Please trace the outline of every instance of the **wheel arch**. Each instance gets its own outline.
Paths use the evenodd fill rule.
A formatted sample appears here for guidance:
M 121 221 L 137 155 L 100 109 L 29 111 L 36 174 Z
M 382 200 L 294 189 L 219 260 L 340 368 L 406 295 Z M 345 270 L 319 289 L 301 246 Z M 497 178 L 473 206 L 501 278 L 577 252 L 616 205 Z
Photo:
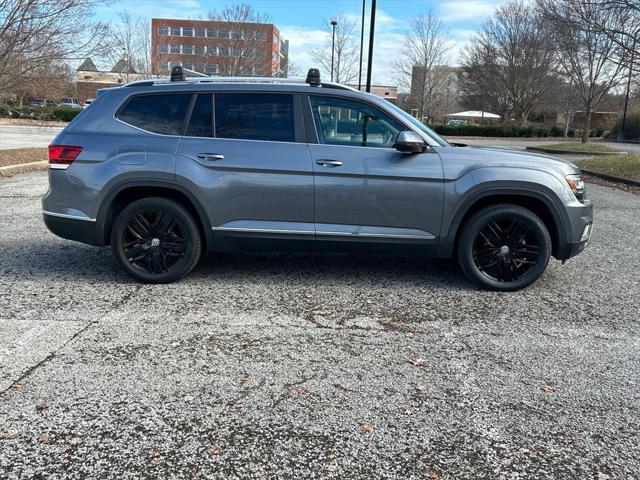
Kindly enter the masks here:
M 458 208 L 448 229 L 446 235 L 441 238 L 437 255 L 448 257 L 453 256 L 456 250 L 460 233 L 466 223 L 475 213 L 484 208 L 495 204 L 506 203 L 518 205 L 530 210 L 541 218 L 548 230 L 552 241 L 552 256 L 560 259 L 564 258 L 566 241 L 566 221 L 563 217 L 560 210 L 549 196 L 542 192 L 533 190 L 510 188 L 492 189 L 477 192 L 473 194 L 463 202 L 462 207 Z
M 110 244 L 110 231 L 114 220 L 119 212 L 128 204 L 136 200 L 153 196 L 168 198 L 178 202 L 190 211 L 194 216 L 208 251 L 213 250 L 213 236 L 211 226 L 206 212 L 202 205 L 193 194 L 186 189 L 174 183 L 162 181 L 126 181 L 111 188 L 105 196 L 102 202 L 96 218 L 98 241 L 102 247 Z

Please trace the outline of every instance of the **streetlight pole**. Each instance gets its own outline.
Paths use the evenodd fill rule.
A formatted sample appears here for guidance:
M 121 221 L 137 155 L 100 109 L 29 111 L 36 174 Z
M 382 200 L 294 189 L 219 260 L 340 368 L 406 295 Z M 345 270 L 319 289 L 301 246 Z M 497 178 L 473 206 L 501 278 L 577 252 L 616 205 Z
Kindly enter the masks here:
M 366 92 L 371 92 L 371 82 L 372 66 L 373 56 L 374 34 L 375 26 L 376 4 L 376 0 L 372 0 L 371 9 L 370 27 L 369 38 L 369 43 L 368 60 L 367 73 Z
M 359 92 L 362 86 L 362 70 L 363 50 L 364 34 L 365 16 L 365 12 L 366 0 L 363 0 L 362 3 L 361 26 L 360 50 L 359 59 L 359 64 L 358 87 Z
M 631 50 L 631 54 L 629 68 L 629 73 L 627 83 L 623 113 L 620 131 L 618 132 L 617 139 L 620 140 L 625 140 L 625 134 L 627 111 L 631 85 L 631 81 L 633 72 L 633 67 L 634 55 L 637 41 L 634 41 L 634 45 Z
M 335 33 L 336 29 L 337 21 L 333 20 L 331 21 L 332 29 L 332 42 L 331 63 L 331 82 L 333 82 L 334 63 L 335 41 Z

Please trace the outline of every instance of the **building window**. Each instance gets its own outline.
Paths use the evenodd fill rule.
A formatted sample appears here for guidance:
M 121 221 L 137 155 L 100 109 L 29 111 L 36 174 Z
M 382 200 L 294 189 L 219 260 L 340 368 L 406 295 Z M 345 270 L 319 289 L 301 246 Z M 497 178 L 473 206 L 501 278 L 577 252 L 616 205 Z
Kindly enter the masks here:
M 221 46 L 222 47 L 218 47 L 219 55 L 220 56 L 228 56 L 230 55 L 230 51 L 229 47 Z
M 218 32 L 217 38 L 222 39 L 228 39 L 230 35 L 230 32 L 227 30 L 218 30 L 217 34 Z
M 210 56 L 217 56 L 218 54 L 218 47 L 216 46 L 207 46 L 206 49 L 207 54 Z
M 182 54 L 189 55 L 193 55 L 194 51 L 194 49 L 193 45 L 182 45 Z
M 266 32 L 262 31 L 257 31 L 256 34 L 256 39 L 261 41 L 265 41 L 267 37 L 267 36 Z
M 168 53 L 169 51 L 169 45 L 167 44 L 160 44 L 160 45 L 159 49 L 160 53 Z
M 197 45 L 193 47 L 193 53 L 196 55 L 204 55 L 205 53 L 205 46 L 201 45 Z
M 217 38 L 217 29 L 206 29 L 206 36 L 209 38 Z
M 170 35 L 175 36 L 180 36 L 181 32 L 181 28 L 179 27 L 170 27 Z
M 170 45 L 170 53 L 176 54 L 180 54 L 181 52 L 181 46 L 179 45 Z
M 195 69 L 193 63 L 185 63 L 183 62 L 182 64 L 183 68 L 191 70 Z
M 193 36 L 194 34 L 194 29 L 191 27 L 183 27 L 182 30 L 182 36 Z
M 167 26 L 159 26 L 158 29 L 158 34 L 161 36 L 165 36 L 169 35 L 169 27 Z
M 195 36 L 198 37 L 205 37 L 206 33 L 206 29 L 204 28 L 195 28 L 194 31 Z
M 243 38 L 242 31 L 238 30 L 232 30 L 231 33 L 231 39 L 238 40 L 242 39 Z
M 209 74 L 214 75 L 218 73 L 218 66 L 215 64 L 206 64 L 205 69 L 205 73 Z

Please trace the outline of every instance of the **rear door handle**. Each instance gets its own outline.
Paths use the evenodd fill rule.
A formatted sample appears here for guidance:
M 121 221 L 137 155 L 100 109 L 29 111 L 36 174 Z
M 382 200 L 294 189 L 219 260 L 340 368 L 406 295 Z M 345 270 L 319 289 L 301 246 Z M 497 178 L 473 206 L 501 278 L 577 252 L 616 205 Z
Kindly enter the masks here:
M 210 153 L 200 153 L 196 155 L 199 157 L 198 158 L 205 160 L 210 160 L 215 161 L 224 159 L 224 155 L 220 154 Z
M 327 167 L 333 168 L 338 167 L 343 165 L 344 164 L 340 161 L 324 159 L 318 159 L 317 161 L 316 159 L 316 164 Z

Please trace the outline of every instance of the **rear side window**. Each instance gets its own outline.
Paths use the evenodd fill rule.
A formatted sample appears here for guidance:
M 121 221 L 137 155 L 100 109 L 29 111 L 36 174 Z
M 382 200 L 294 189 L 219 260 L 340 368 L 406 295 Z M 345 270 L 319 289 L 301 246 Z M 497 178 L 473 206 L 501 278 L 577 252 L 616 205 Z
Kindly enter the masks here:
M 292 142 L 295 142 L 293 96 L 288 94 L 244 93 L 220 93 L 215 95 L 215 137 L 222 138 Z
M 186 115 L 191 98 L 191 94 L 155 94 L 153 95 L 142 95 L 131 98 L 118 113 L 116 117 L 120 120 L 126 123 L 151 132 L 168 135 L 182 135 Z
M 212 101 L 212 94 L 198 94 L 196 101 L 193 108 L 185 135 L 195 137 L 213 137 Z

